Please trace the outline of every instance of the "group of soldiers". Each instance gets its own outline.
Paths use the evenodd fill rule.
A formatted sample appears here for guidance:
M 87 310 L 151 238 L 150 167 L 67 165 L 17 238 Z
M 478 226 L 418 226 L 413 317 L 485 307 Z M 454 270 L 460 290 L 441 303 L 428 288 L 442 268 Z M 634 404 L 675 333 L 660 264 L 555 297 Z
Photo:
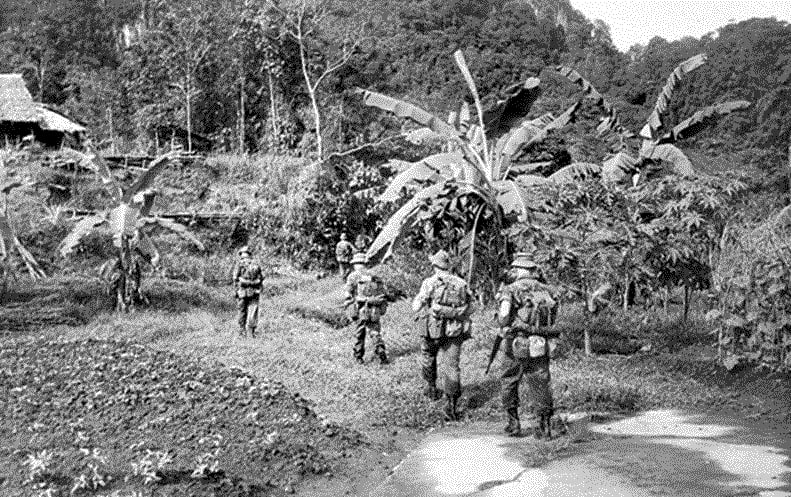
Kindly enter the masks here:
M 533 433 L 537 438 L 550 438 L 553 401 L 550 389 L 549 361 L 555 347 L 557 335 L 552 329 L 557 314 L 558 296 L 554 288 L 547 284 L 537 264 L 525 253 L 517 253 L 511 265 L 511 283 L 502 286 L 497 295 L 498 309 L 495 318 L 500 329 L 490 359 L 490 365 L 501 346 L 504 355 L 501 383 L 501 398 L 507 421 L 504 431 L 510 436 L 522 436 L 519 412 L 519 384 L 525 379 L 537 425 Z M 424 394 L 432 400 L 445 399 L 443 411 L 446 420 L 455 421 L 459 419 L 458 401 L 462 393 L 460 359 L 463 343 L 472 336 L 471 316 L 473 311 L 473 296 L 465 280 L 453 273 L 449 254 L 441 250 L 429 258 L 435 273 L 424 280 L 412 303 L 412 309 L 417 315 L 416 320 L 424 319 L 425 325 L 421 333 L 422 376 L 426 383 Z M 360 251 L 350 256 L 347 262 L 338 257 L 341 275 L 345 279 L 346 309 L 356 329 L 354 356 L 357 363 L 364 364 L 365 336 L 370 337 L 381 364 L 388 364 L 385 345 L 382 337 L 380 319 L 386 312 L 388 302 L 383 284 L 371 270 L 365 253 Z M 335 254 L 344 254 L 344 235 Z
M 554 349 L 557 336 L 552 327 L 557 314 L 558 298 L 556 290 L 546 283 L 540 269 L 527 253 L 518 253 L 511 264 L 510 283 L 501 287 L 497 295 L 498 306 L 495 318 L 499 328 L 490 359 L 489 367 L 501 347 L 504 355 L 501 377 L 501 399 L 507 422 L 504 431 L 510 436 L 521 436 L 519 386 L 524 377 L 537 424 L 533 434 L 539 438 L 551 438 L 551 418 L 553 414 L 553 401 L 550 389 L 549 361 Z M 447 252 L 441 250 L 428 258 L 435 272 L 424 280 L 411 305 L 417 320 L 425 323 L 421 330 L 421 372 L 426 384 L 422 393 L 434 401 L 445 399 L 443 413 L 446 420 L 459 421 L 458 402 L 462 392 L 460 362 L 463 343 L 472 336 L 473 296 L 466 281 L 453 272 L 451 258 Z M 343 234 L 337 247 L 336 255 L 345 284 L 345 305 L 347 313 L 355 328 L 354 357 L 359 364 L 364 364 L 366 338 L 370 339 L 374 348 L 374 354 L 383 366 L 389 363 L 381 329 L 381 318 L 387 312 L 388 300 L 383 282 L 371 271 L 361 238 L 358 245 L 352 245 Z M 233 274 L 237 303 L 239 333 L 255 337 L 263 275 L 261 267 L 251 256 L 250 249 L 245 246 L 238 250 L 239 260 Z

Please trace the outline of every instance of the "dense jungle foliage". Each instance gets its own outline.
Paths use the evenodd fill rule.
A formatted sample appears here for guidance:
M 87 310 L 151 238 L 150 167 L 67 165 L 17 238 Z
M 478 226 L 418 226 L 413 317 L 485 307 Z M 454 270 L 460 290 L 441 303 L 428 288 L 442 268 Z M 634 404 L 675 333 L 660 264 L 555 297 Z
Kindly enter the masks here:
M 407 259 L 440 248 L 448 248 L 481 293 L 490 297 L 505 277 L 498 269 L 514 250 L 533 249 L 557 280 L 597 313 L 600 299 L 665 307 L 675 288 L 705 290 L 720 298 L 710 320 L 720 324 L 721 355 L 788 368 L 791 345 L 785 316 L 782 251 L 767 252 L 758 260 L 744 256 L 754 221 L 785 205 L 789 190 L 787 162 L 791 105 L 791 26 L 774 19 L 753 19 L 723 27 L 715 34 L 669 42 L 658 37 L 623 54 L 614 48 L 606 22 L 588 20 L 566 0 L 485 1 L 393 0 L 297 2 L 148 0 L 132 3 L 102 0 L 8 1 L 0 17 L 0 72 L 21 72 L 33 96 L 85 124 L 92 132 L 88 157 L 41 158 L 33 151 L 3 151 L 2 238 L 4 282 L 8 256 L 14 251 L 19 271 L 38 278 L 64 269 L 58 254 L 76 253 L 75 262 L 92 268 L 113 254 L 92 230 L 129 225 L 115 235 L 140 248 L 156 235 L 164 241 L 162 256 L 152 248 L 151 265 L 168 277 L 206 281 L 226 281 L 230 249 L 246 242 L 303 265 L 333 266 L 332 247 L 343 230 L 375 239 L 392 223 L 403 224 Z M 414 129 L 394 102 L 404 99 L 464 130 L 474 129 L 479 110 L 496 108 L 522 91 L 531 98 L 523 117 L 544 134 L 520 158 L 531 168 L 515 169 L 484 152 L 489 211 L 452 182 L 439 185 L 413 204 L 409 216 L 399 216 L 399 165 L 449 153 L 446 144 Z M 744 101 L 740 111 L 708 127 L 681 143 L 697 175 L 663 176 L 659 168 L 640 170 L 642 183 L 630 190 L 590 179 L 613 161 L 628 169 L 637 146 L 596 131 L 602 117 L 635 134 L 651 115 L 669 73 L 704 52 L 707 60 L 679 76 L 663 118 L 676 124 L 707 106 Z M 199 168 L 167 166 L 140 183 L 128 173 L 111 172 L 90 154 L 155 154 L 174 137 L 174 130 L 186 130 L 188 150 L 199 137 L 206 137 L 213 153 Z M 579 181 L 550 186 L 525 201 L 510 185 L 523 173 L 530 178 L 564 175 Z M 163 213 L 194 211 L 220 212 L 226 221 L 161 217 Z M 77 161 L 88 175 L 47 169 L 51 161 Z M 451 54 L 462 49 L 468 73 L 460 72 Z M 739 258 L 738 274 L 724 273 L 723 262 Z M 67 221 L 66 212 L 91 212 L 78 223 Z M 506 132 L 485 126 L 492 142 Z M 71 198 L 58 200 L 57 193 L 69 186 Z M 540 92 L 532 93 L 531 78 L 540 78 Z M 132 212 L 119 226 L 113 216 Z M 470 93 L 468 74 L 478 88 Z M 466 136 L 473 151 L 477 137 Z M 425 176 L 422 187 L 438 178 Z

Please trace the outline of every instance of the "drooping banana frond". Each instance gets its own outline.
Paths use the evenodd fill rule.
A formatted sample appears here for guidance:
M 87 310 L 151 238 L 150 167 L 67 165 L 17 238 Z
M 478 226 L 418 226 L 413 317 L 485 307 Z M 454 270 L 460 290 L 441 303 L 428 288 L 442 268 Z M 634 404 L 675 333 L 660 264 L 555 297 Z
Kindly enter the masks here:
M 473 147 L 483 159 L 483 163 L 484 173 L 490 181 L 492 179 L 490 170 L 486 170 L 491 163 L 485 128 L 484 116 L 481 102 L 474 79 L 468 67 L 462 50 L 457 50 L 454 54 L 454 58 L 462 74 L 473 97 L 479 120 L 477 133 L 474 129 L 471 130 L 474 134 L 469 141 Z
M 124 236 L 129 237 L 133 236 L 137 226 L 137 222 L 140 217 L 140 210 L 138 206 L 128 203 L 122 203 L 109 211 L 109 225 L 112 232 L 114 245 L 120 248 L 122 245 L 122 240 Z
M 595 104 L 601 108 L 604 115 L 601 121 L 597 127 L 597 132 L 599 136 L 603 136 L 609 132 L 613 132 L 623 138 L 630 138 L 635 135 L 624 127 L 621 123 L 616 109 L 592 84 L 573 68 L 566 66 L 557 66 L 556 71 L 573 83 L 578 85 L 586 96 L 594 100 Z
M 520 222 L 527 221 L 530 211 L 530 198 L 525 189 L 513 181 L 507 180 L 498 181 L 493 184 L 497 193 L 497 201 L 506 215 L 510 215 L 515 214 Z
M 92 149 L 88 147 L 87 154 L 68 148 L 61 151 L 68 158 L 75 161 L 79 166 L 95 172 L 99 177 L 102 183 L 107 187 L 111 197 L 115 202 L 120 201 L 123 193 L 120 185 L 111 172 L 104 159 Z
M 591 176 L 593 176 L 601 174 L 601 167 L 596 164 L 580 162 L 568 165 L 550 175 L 548 179 L 552 182 L 562 184 L 581 180 Z
M 707 58 L 706 54 L 698 54 L 679 64 L 669 76 L 664 87 L 658 97 L 654 108 L 645 125 L 640 132 L 641 138 L 656 140 L 664 129 L 663 117 L 666 113 L 675 88 L 684 76 L 690 72 L 705 64 Z
M 172 232 L 178 235 L 182 238 L 196 246 L 201 251 L 205 250 L 205 248 L 201 241 L 192 234 L 186 226 L 170 219 L 153 216 L 140 218 L 137 223 L 137 228 L 143 231 L 148 232 L 154 229 L 159 228 Z
M 149 189 L 155 178 L 164 168 L 169 162 L 178 158 L 181 152 L 177 151 L 172 151 L 157 157 L 149 166 L 135 181 L 129 188 L 125 190 L 121 200 L 124 203 L 132 202 L 135 196 L 142 191 Z
M 457 181 L 475 184 L 485 180 L 481 173 L 475 166 L 468 162 L 460 152 L 451 152 L 432 155 L 414 163 L 407 163 L 407 167 L 396 175 L 379 198 L 383 202 L 391 202 L 399 199 L 403 190 L 408 184 L 430 181 L 434 182 L 443 179 L 453 179 Z
M 71 253 L 79 244 L 83 238 L 93 232 L 104 224 L 108 222 L 106 215 L 93 215 L 85 217 L 78 221 L 67 236 L 61 243 L 59 249 L 60 254 L 64 257 Z
M 659 160 L 669 163 L 674 173 L 683 176 L 694 176 L 695 172 L 693 167 L 687 156 L 678 148 L 671 144 L 663 144 L 657 145 L 645 139 L 641 148 L 640 153 L 641 158 L 655 160 Z
M 621 182 L 623 179 L 636 173 L 639 160 L 632 157 L 624 152 L 620 152 L 603 162 L 601 171 L 602 177 L 605 181 L 609 181 L 615 183 Z
M 445 190 L 447 186 L 447 182 L 443 181 L 429 186 L 418 192 L 405 204 L 392 215 L 370 246 L 366 254 L 368 258 L 373 258 L 377 255 L 387 246 L 387 251 L 383 259 L 384 260 L 390 256 L 394 245 L 405 229 L 411 226 L 409 223 L 414 217 L 426 204 L 426 202 L 442 194 Z
M 741 100 L 723 103 L 710 106 L 696 112 L 689 118 L 676 125 L 672 130 L 664 135 L 658 142 L 658 144 L 671 143 L 693 136 L 708 126 L 715 124 L 720 118 L 731 113 L 741 111 L 747 109 L 752 104 L 747 101 Z
M 496 102 L 491 108 L 484 112 L 483 119 L 488 137 L 498 137 L 508 132 L 515 126 L 519 125 L 540 95 L 540 79 L 531 76 L 523 82 L 508 87 L 504 92 L 506 97 Z
M 449 139 L 458 140 L 459 136 L 458 130 L 454 127 L 438 118 L 432 114 L 408 102 L 371 91 L 357 90 L 363 93 L 363 101 L 365 105 L 376 107 L 392 113 L 398 117 L 407 118 Z

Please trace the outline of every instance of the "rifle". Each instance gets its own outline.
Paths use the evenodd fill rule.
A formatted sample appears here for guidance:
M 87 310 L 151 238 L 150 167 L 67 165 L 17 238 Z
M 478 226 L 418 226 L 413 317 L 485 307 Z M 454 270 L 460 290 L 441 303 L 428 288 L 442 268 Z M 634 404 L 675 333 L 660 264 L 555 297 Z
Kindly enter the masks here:
M 496 336 L 490 353 L 488 362 L 487 366 L 485 370 L 485 375 L 488 375 L 490 368 L 494 361 L 496 357 L 500 347 L 503 340 L 502 331 L 501 327 L 501 332 Z

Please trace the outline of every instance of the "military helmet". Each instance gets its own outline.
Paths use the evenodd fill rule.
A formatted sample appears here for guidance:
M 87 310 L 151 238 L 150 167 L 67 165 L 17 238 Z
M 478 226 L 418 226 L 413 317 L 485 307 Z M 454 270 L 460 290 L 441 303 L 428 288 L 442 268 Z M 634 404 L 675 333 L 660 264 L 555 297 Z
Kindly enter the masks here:
M 539 266 L 530 258 L 530 254 L 526 252 L 519 252 L 514 255 L 514 259 L 511 265 L 512 267 L 537 271 L 539 270 Z
M 361 252 L 355 253 L 351 260 L 351 264 L 366 264 L 368 263 L 368 259 L 365 253 Z
M 436 267 L 446 270 L 450 268 L 451 264 L 450 257 L 448 253 L 444 250 L 440 250 L 428 258 L 431 263 Z
M 242 246 L 238 251 L 238 255 L 246 254 L 249 255 L 251 254 L 249 247 L 246 245 L 244 246 Z

